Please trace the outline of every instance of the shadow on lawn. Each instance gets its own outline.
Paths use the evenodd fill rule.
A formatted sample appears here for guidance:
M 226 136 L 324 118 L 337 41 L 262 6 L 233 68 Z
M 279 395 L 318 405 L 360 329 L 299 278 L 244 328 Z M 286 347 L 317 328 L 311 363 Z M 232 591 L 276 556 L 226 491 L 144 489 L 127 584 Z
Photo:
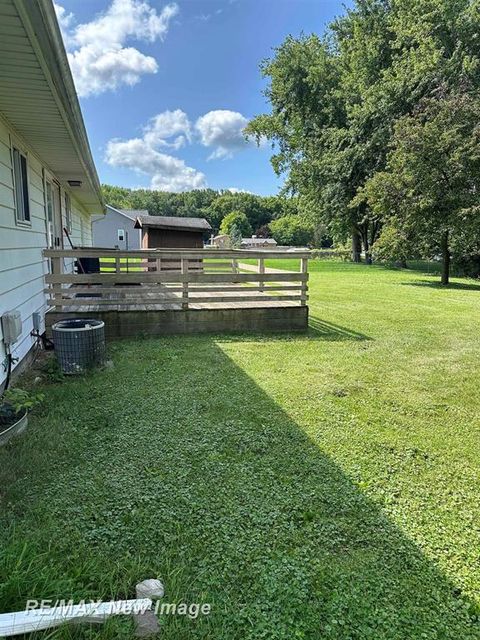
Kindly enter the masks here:
M 307 332 L 293 333 L 289 332 L 279 333 L 261 333 L 229 334 L 221 335 L 221 342 L 263 342 L 282 341 L 289 342 L 302 340 L 309 341 L 325 341 L 329 342 L 346 341 L 366 341 L 373 340 L 369 336 L 330 322 L 325 321 L 310 315 L 308 322 L 308 328 Z
M 404 282 L 400 283 L 404 286 L 427 287 L 436 289 L 447 290 L 457 290 L 476 291 L 480 291 L 480 284 L 472 282 L 473 283 L 457 282 L 451 282 L 447 285 L 442 285 L 439 281 L 425 280 L 416 280 L 418 281 Z
M 480 637 L 462 594 L 383 513 L 302 430 L 283 409 L 211 339 L 200 338 L 129 341 L 113 347 L 114 369 L 93 374 L 87 382 L 73 381 L 51 388 L 49 402 L 55 411 L 32 429 L 54 448 L 61 439 L 61 478 L 56 465 L 37 471 L 28 444 L 29 432 L 14 454 L 21 469 L 23 488 L 31 494 L 37 486 L 38 504 L 16 523 L 17 545 L 39 536 L 34 510 L 44 508 L 45 521 L 53 524 L 49 540 L 53 550 L 59 545 L 60 556 L 41 559 L 53 585 L 68 578 L 106 585 L 105 574 L 131 563 L 132 554 L 139 559 L 139 579 L 158 575 L 166 584 L 166 602 L 212 602 L 212 613 L 193 622 L 182 616 L 165 616 L 161 638 L 179 640 L 286 639 L 305 638 L 316 640 L 395 640 L 472 639 Z M 81 567 L 63 559 L 73 525 L 77 535 L 77 554 L 91 573 L 83 577 Z M 71 447 L 71 430 L 63 419 L 71 415 L 74 400 L 76 433 L 86 440 Z M 84 479 L 94 474 L 97 482 L 85 501 Z M 108 597 L 112 594 L 89 590 L 88 597 Z M 69 488 L 68 501 L 58 490 L 58 483 Z M 25 572 L 24 589 L 29 586 L 28 566 L 16 569 Z M 126 576 L 121 583 L 134 583 L 134 578 Z M 21 600 L 32 596 L 28 591 L 19 594 Z M 37 484 L 39 473 L 45 474 L 43 483 Z
M 330 322 L 327 322 L 313 316 L 310 316 L 309 321 L 309 334 L 326 341 L 360 341 L 373 340 L 369 336 Z

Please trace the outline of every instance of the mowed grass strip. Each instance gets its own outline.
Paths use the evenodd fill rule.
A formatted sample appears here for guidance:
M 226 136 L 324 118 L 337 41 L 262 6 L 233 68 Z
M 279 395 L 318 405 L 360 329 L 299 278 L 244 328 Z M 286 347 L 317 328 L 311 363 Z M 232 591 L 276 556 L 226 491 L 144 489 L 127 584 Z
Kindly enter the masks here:
M 133 597 L 136 581 L 155 576 L 165 582 L 165 602 L 209 602 L 213 613 L 192 620 L 184 616 L 162 616 L 162 637 L 173 640 L 246 638 L 338 640 L 479 639 L 479 468 L 480 402 L 478 387 L 480 289 L 474 281 L 454 280 L 450 288 L 440 288 L 431 274 L 329 261 L 311 263 L 310 331 L 307 335 L 193 336 L 124 341 L 109 345 L 114 368 L 42 386 L 47 401 L 33 416 L 26 436 L 0 451 L 1 525 L 0 552 L 0 610 L 23 609 L 27 598 Z M 48 638 L 132 638 L 131 620 L 113 620 L 107 626 L 55 630 Z
M 140 272 L 145 271 L 145 267 L 140 265 L 142 258 L 124 258 L 104 257 L 100 259 L 100 273 L 113 273 L 117 271 L 116 264 L 118 259 L 120 273 L 121 272 Z

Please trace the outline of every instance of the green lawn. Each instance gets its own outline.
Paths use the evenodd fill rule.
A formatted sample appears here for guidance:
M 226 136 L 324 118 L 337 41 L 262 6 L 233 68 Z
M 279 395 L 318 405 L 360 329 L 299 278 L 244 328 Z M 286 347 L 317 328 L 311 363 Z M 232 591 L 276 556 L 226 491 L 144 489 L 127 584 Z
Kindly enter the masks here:
M 118 342 L 110 346 L 114 367 L 85 377 L 41 385 L 47 402 L 35 413 L 26 436 L 0 451 L 0 611 L 22 608 L 27 598 L 133 597 L 136 581 L 157 576 L 165 583 L 165 602 L 212 603 L 212 614 L 192 620 L 179 616 L 162 616 L 162 638 L 170 640 L 307 639 L 317 640 L 479 640 L 480 536 L 479 440 L 480 285 L 460 279 L 444 290 L 433 275 L 330 261 L 311 263 L 310 332 L 303 336 L 246 336 L 174 337 Z M 67 629 L 54 632 L 49 638 L 132 638 L 131 622 L 115 620 L 103 627 Z
M 140 272 L 144 271 L 144 267 L 136 266 L 132 266 L 141 262 L 141 258 L 119 258 L 120 272 Z M 99 260 L 104 264 L 99 270 L 103 273 L 116 272 L 116 258 L 112 257 L 104 257 Z M 110 267 L 104 266 L 110 262 L 112 266 Z

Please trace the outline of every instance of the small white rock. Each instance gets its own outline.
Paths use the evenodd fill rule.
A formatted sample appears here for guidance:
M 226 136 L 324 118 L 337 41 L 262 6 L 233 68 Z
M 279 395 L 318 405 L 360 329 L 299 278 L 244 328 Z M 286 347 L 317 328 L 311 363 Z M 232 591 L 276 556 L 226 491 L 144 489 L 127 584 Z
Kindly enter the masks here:
M 136 592 L 137 598 L 149 598 L 153 599 L 162 598 L 164 594 L 164 587 L 161 581 L 154 579 L 147 579 L 136 585 Z

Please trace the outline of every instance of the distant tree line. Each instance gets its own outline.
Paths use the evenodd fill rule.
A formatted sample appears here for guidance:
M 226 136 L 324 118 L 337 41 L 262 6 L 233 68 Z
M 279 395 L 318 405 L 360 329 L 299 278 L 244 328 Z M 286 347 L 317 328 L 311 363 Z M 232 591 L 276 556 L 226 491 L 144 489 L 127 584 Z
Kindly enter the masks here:
M 264 237 L 274 237 L 278 244 L 316 247 L 329 246 L 330 242 L 321 223 L 313 221 L 302 208 L 301 199 L 297 197 L 277 196 L 261 196 L 244 192 L 219 191 L 211 189 L 194 190 L 181 193 L 174 193 L 143 189 L 132 189 L 103 184 L 102 188 L 105 202 L 117 208 L 132 209 L 145 209 L 152 215 L 196 217 L 206 218 L 211 225 L 215 234 L 219 232 L 247 237 L 253 234 Z
M 272 164 L 278 175 L 287 175 L 286 190 L 302 199 L 305 214 L 315 225 L 324 224 L 337 244 L 351 239 L 353 258 L 359 261 L 362 250 L 368 263 L 374 255 L 404 263 L 407 258 L 442 256 L 442 283 L 448 284 L 451 258 L 480 274 L 480 4 L 470 0 L 359 0 L 341 17 L 335 20 L 322 36 L 288 37 L 271 59 L 263 63 L 262 70 L 269 83 L 267 91 L 271 112 L 254 118 L 246 133 L 275 144 Z

